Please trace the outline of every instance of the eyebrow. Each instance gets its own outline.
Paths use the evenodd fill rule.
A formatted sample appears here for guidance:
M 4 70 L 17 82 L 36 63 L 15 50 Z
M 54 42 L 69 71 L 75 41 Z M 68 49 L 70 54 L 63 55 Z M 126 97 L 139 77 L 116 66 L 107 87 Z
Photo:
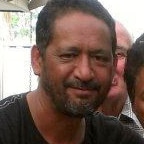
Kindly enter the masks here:
M 117 44 L 116 49 L 119 49 L 123 51 L 127 51 L 127 49 L 122 46 L 118 46 Z
M 106 54 L 110 52 L 110 51 L 103 49 L 93 49 L 95 50 L 90 50 L 90 52 L 97 53 Z
M 123 52 L 125 55 L 127 52 L 129 50 L 121 46 L 117 46 L 116 49 L 115 53 L 119 52 Z

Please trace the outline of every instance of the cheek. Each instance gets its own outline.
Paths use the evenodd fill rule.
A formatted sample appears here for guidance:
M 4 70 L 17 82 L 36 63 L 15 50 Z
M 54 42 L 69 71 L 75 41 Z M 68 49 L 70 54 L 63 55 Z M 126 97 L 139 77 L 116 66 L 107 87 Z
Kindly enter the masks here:
M 136 114 L 141 122 L 142 123 L 144 123 L 144 86 L 143 88 L 144 82 L 144 73 L 143 75 L 144 71 L 142 70 L 138 73 L 137 74 L 135 85 L 135 97 L 134 101 L 133 108 Z
M 50 75 L 49 76 L 53 79 L 56 84 L 63 82 L 64 80 L 68 78 L 71 73 L 72 69 L 72 66 L 66 65 L 65 64 L 51 63 L 48 67 L 48 69 L 51 69 L 49 71 Z
M 133 104 L 133 109 L 136 115 L 143 126 L 144 128 L 144 98 L 143 100 L 139 99 L 135 99 L 134 106 Z
M 109 87 L 109 84 L 110 86 L 113 78 L 113 68 L 98 68 L 99 71 L 96 73 L 96 77 L 101 84 L 101 85 L 105 87 Z
M 144 101 L 144 74 L 142 73 L 138 73 L 136 77 L 135 84 L 135 96 L 136 100 L 140 103 L 142 101 Z
M 125 61 L 125 59 L 120 59 L 122 60 L 118 60 L 117 63 L 116 71 L 119 75 L 123 75 L 124 71 Z

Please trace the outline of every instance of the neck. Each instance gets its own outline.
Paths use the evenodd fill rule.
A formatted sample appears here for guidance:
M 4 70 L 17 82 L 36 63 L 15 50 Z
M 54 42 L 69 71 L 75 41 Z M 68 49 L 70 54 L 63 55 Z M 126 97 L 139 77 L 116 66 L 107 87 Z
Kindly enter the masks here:
M 122 102 L 119 98 L 119 100 L 114 100 L 116 101 L 109 99 L 111 100 L 108 99 L 107 98 L 99 108 L 98 111 L 99 111 L 105 114 L 105 115 L 118 117 L 119 115 L 122 111 L 123 107 L 125 103 L 125 98 Z
M 105 114 L 105 115 L 118 117 L 122 110 L 123 106 L 119 105 L 118 106 L 119 102 L 117 105 L 111 105 L 110 107 L 108 106 L 109 107 L 105 106 L 105 107 L 101 109 L 101 112 Z
M 27 99 L 31 114 L 37 128 L 43 137 L 48 143 L 57 144 L 74 144 L 72 143 L 78 144 L 82 142 L 84 138 L 85 130 L 85 120 L 80 118 L 74 118 L 64 115 L 64 114 L 57 111 L 55 110 L 57 109 L 52 108 L 50 100 L 48 98 L 44 99 L 43 98 L 42 94 L 37 91 L 33 92 L 31 92 L 28 96 L 27 94 Z

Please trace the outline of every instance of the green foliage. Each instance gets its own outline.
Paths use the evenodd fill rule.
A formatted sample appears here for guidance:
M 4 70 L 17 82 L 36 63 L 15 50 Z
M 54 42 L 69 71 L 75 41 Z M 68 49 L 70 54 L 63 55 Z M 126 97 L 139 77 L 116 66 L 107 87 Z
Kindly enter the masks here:
M 26 28 L 22 28 L 21 27 L 20 32 L 21 37 L 28 36 L 30 35 L 29 30 Z
M 37 18 L 38 13 L 37 12 L 29 13 L 14 12 L 12 13 L 11 14 L 10 29 L 11 40 L 16 40 L 17 38 L 17 41 L 24 39 L 23 42 L 26 40 L 27 42 L 25 43 L 31 42 L 32 39 L 31 39 L 33 36 L 33 41 L 35 41 L 35 25 Z
M 13 35 L 14 33 L 13 38 L 15 38 L 20 37 L 18 38 L 25 37 L 29 37 L 30 33 L 30 13 L 12 13 L 11 16 L 11 22 L 10 27 L 11 25 L 11 31 Z
M 19 45 L 28 44 L 28 45 L 32 43 L 33 41 L 35 44 L 35 28 L 38 14 L 41 8 L 39 8 L 27 13 L 25 12 L 4 12 L 3 14 L 4 22 L 4 26 L 5 24 L 8 37 L 7 35 L 7 42 L 8 40 L 10 44 Z
M 18 15 L 17 14 L 13 14 L 11 18 L 11 27 L 14 28 L 18 26 L 18 23 L 20 19 Z

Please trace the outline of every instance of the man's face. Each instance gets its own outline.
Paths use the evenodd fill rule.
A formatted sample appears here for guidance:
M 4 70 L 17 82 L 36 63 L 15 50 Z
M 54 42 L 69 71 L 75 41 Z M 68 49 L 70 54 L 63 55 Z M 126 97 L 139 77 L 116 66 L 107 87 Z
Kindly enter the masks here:
M 135 88 L 134 92 L 136 93 L 134 93 L 135 97 L 133 104 L 132 103 L 133 110 L 137 116 L 142 126 L 144 127 L 144 68 L 143 66 L 137 74 L 136 75 Z
M 111 88 L 108 95 L 108 98 L 113 99 L 115 101 L 119 101 L 119 102 L 124 104 L 125 101 L 127 96 L 126 84 L 125 84 L 123 75 L 124 73 L 124 68 L 127 54 L 127 50 L 131 47 L 131 43 L 129 35 L 120 27 L 117 26 L 116 28 L 117 44 L 116 53 L 117 59 L 117 63 L 116 72 L 113 79 Z
M 77 116 L 82 117 L 86 114 L 95 111 L 103 101 L 109 89 L 113 75 L 113 64 L 112 45 L 110 32 L 108 26 L 101 20 L 93 16 L 79 12 L 73 12 L 57 19 L 54 24 L 54 32 L 53 39 L 47 48 L 46 52 L 45 57 L 42 62 L 40 73 L 40 81 L 42 86 L 45 91 L 51 102 L 57 110 L 71 116 Z
M 108 94 L 108 97 L 116 100 L 120 100 L 120 98 L 124 100 L 125 101 L 127 93 L 126 87 L 126 83 L 125 85 L 123 74 L 124 74 L 124 69 L 126 58 L 126 49 L 122 48 L 123 47 L 119 47 L 116 49 L 117 61 L 117 65 L 116 70 L 112 83 L 111 88 Z

